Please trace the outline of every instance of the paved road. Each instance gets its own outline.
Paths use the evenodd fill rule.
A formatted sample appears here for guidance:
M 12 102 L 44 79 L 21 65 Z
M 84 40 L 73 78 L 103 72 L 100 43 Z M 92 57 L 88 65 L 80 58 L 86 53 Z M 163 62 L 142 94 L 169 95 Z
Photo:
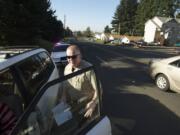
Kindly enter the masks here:
M 168 52 L 168 50 L 163 52 L 164 51 L 129 48 L 114 46 L 108 46 L 82 42 L 77 44 L 82 48 L 85 60 L 86 59 L 95 65 L 98 71 L 103 87 L 104 92 L 103 103 L 103 109 L 106 114 L 110 117 L 112 123 L 113 131 L 113 135 L 180 135 L 180 94 L 175 93 L 170 91 L 168 92 L 163 92 L 158 90 L 151 79 L 148 74 L 148 70 L 147 66 L 149 59 L 156 58 L 160 58 L 172 56 L 173 54 Z

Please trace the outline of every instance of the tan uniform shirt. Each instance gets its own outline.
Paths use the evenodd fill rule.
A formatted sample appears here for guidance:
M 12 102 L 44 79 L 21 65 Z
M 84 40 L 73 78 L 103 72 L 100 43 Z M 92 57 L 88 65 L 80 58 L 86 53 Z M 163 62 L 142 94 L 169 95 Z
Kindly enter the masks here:
M 68 95 L 74 100 L 78 100 L 84 97 L 89 98 L 87 99 L 92 99 L 94 95 L 95 92 L 97 92 L 97 85 L 96 78 L 95 74 L 93 70 L 89 70 L 91 71 L 88 71 L 72 78 L 68 80 L 67 81 L 65 84 L 66 86 L 64 87 L 66 92 L 68 92 Z M 88 67 L 92 65 L 91 64 L 83 60 L 78 68 L 75 68 L 73 72 L 72 70 L 73 70 L 71 66 L 68 64 L 65 68 L 64 75 L 67 75 L 77 71 Z

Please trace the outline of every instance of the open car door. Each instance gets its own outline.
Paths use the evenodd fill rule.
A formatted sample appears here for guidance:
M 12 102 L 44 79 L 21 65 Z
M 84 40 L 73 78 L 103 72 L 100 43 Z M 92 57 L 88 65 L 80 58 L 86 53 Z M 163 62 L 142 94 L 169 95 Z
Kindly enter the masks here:
M 107 135 L 111 135 L 111 126 L 108 117 L 102 116 L 101 109 L 101 100 L 102 92 L 99 81 L 96 75 L 96 73 L 93 67 L 89 67 L 87 68 L 62 77 L 47 83 L 47 84 L 42 87 L 33 99 L 31 103 L 24 112 L 22 116 L 21 116 L 12 132 L 12 135 L 80 135 Z M 86 94 L 87 95 L 82 95 L 77 91 L 72 88 L 67 90 L 68 82 L 74 78 L 88 74 L 89 72 L 93 73 L 96 78 L 96 83 L 98 91 L 98 100 L 95 109 L 91 117 L 85 118 L 86 107 L 87 103 L 91 100 L 90 95 Z M 59 89 L 56 95 L 52 94 L 56 87 L 53 87 L 58 85 Z M 65 91 L 68 91 L 69 94 L 64 94 Z

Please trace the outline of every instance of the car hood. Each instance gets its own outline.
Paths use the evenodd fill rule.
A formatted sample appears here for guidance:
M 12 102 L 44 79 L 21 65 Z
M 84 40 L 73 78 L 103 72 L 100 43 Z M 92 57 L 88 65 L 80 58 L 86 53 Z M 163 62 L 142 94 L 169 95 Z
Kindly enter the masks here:
M 55 58 L 66 57 L 66 52 L 52 52 L 51 55 L 52 58 Z
M 157 59 L 151 59 L 150 62 L 151 63 L 161 62 L 162 63 L 168 64 L 179 59 L 180 59 L 180 56 L 176 56 L 167 58 Z
M 150 65 L 153 63 L 160 62 L 165 58 L 152 58 L 154 59 L 150 59 L 149 64 Z

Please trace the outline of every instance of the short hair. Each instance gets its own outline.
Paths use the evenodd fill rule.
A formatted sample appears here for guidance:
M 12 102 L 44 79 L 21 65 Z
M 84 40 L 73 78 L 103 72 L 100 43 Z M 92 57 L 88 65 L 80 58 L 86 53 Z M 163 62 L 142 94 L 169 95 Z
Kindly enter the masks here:
M 66 51 L 69 49 L 79 52 L 81 55 L 81 51 L 80 48 L 76 45 L 70 45 L 67 49 Z

